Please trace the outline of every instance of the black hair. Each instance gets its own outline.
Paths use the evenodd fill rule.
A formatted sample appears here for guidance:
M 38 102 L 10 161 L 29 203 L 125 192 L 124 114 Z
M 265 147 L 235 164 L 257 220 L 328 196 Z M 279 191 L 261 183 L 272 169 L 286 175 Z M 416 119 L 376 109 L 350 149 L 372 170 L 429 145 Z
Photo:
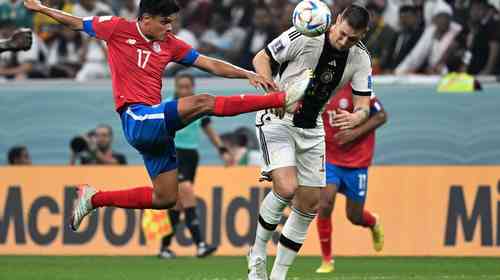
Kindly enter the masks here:
M 400 15 L 402 13 L 411 13 L 416 14 L 417 12 L 417 8 L 415 6 L 409 5 L 404 5 L 400 7 L 399 11 Z
M 380 7 L 380 6 L 372 2 L 370 2 L 366 5 L 366 9 L 370 11 L 373 11 L 379 15 L 381 15 L 384 11 L 384 7 Z
M 139 20 L 146 14 L 153 16 L 159 16 L 166 17 L 178 12 L 180 9 L 178 5 L 175 0 L 141 0 L 139 7 Z
M 15 160 L 21 156 L 22 152 L 27 150 L 27 147 L 25 146 L 15 146 L 10 149 L 9 150 L 7 155 L 8 163 L 11 164 L 15 164 Z
M 111 126 L 107 124 L 100 124 L 98 125 L 97 125 L 96 129 L 100 128 L 104 128 L 107 129 L 111 137 L 113 136 L 113 130 Z
M 344 10 L 342 14 L 342 18 L 347 21 L 348 24 L 355 30 L 359 30 L 368 28 L 368 26 L 370 18 L 369 14 L 366 8 L 363 7 L 358 5 L 351 5 Z
M 193 86 L 195 85 L 195 80 L 194 76 L 188 73 L 184 72 L 183 72 L 181 73 L 180 73 L 175 76 L 175 80 L 177 80 L 185 78 L 190 80 Z

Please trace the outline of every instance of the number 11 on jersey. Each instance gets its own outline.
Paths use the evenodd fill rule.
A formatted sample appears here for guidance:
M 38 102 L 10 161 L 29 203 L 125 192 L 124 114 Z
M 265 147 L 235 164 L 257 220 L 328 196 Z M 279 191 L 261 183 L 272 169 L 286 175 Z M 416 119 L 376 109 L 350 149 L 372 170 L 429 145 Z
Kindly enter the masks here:
M 137 49 L 138 57 L 137 64 L 140 68 L 145 69 L 146 66 L 148 61 L 151 54 L 151 51 L 144 50 L 140 49 Z

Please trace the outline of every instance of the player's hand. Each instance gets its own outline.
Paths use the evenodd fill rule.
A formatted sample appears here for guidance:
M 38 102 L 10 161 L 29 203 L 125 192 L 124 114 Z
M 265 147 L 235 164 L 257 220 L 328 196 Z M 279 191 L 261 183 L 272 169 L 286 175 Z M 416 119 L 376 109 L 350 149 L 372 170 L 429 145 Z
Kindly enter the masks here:
M 251 85 L 258 89 L 260 88 L 264 90 L 265 92 L 272 91 L 276 91 L 278 88 L 275 83 L 271 80 L 260 75 L 256 74 L 252 72 L 252 73 L 248 75 L 248 78 Z
M 357 114 L 346 111 L 347 110 L 338 109 L 337 112 L 334 117 L 334 122 L 333 126 L 338 128 L 341 130 L 351 129 L 357 126 L 359 122 L 359 118 Z
M 40 0 L 24 0 L 24 5 L 26 9 L 37 12 L 42 10 L 43 6 L 44 7 Z
M 335 133 L 334 138 L 339 145 L 345 145 L 350 143 L 357 139 L 358 136 L 355 130 L 353 129 L 346 129 L 339 131 L 336 135 Z
M 26 28 L 22 28 L 17 30 L 16 30 L 12 36 L 11 37 L 8 43 L 8 48 L 13 51 L 23 50 L 24 51 L 28 50 L 31 48 L 33 37 L 32 32 L 30 29 Z

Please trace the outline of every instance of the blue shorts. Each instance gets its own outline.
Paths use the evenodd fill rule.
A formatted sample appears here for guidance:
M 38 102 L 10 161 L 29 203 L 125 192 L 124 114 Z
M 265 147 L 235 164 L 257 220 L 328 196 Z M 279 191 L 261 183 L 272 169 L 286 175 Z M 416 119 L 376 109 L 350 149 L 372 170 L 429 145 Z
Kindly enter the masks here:
M 175 133 L 181 127 L 181 121 L 177 109 L 177 101 L 161 102 L 160 104 L 151 106 L 142 104 L 132 104 L 121 113 L 122 126 L 124 134 L 129 144 L 131 145 L 142 154 L 146 168 L 151 178 L 154 178 L 160 174 L 177 168 L 177 160 L 174 141 Z
M 362 203 L 365 201 L 367 190 L 368 168 L 346 168 L 334 165 L 335 164 L 326 163 L 326 184 L 333 184 L 337 186 L 337 191 L 345 195 L 349 199 L 358 202 Z

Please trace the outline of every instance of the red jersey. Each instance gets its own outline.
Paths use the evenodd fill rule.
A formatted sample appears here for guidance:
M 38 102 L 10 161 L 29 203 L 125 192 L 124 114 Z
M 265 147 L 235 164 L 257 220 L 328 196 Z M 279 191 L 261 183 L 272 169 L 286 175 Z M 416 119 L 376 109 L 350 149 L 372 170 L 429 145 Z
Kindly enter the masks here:
M 339 132 L 338 128 L 333 127 L 333 120 L 337 109 L 343 109 L 352 112 L 354 108 L 353 107 L 352 90 L 350 86 L 346 86 L 335 94 L 330 100 L 326 106 L 322 116 L 324 124 L 326 148 L 326 162 L 343 167 L 356 168 L 364 168 L 370 165 L 373 157 L 375 141 L 375 132 L 373 131 L 366 135 L 350 143 L 341 146 L 335 140 L 334 135 Z M 372 96 L 371 103 L 370 114 L 376 113 L 384 108 L 375 96 Z
M 199 54 L 188 44 L 177 38 L 169 32 L 163 41 L 152 41 L 145 37 L 139 28 L 138 21 L 129 21 L 119 17 L 109 16 L 84 18 L 84 31 L 92 36 L 107 42 L 108 52 L 108 62 L 110 68 L 115 105 L 117 111 L 126 104 L 135 103 L 142 103 L 150 105 L 160 104 L 161 100 L 162 79 L 164 70 L 167 64 L 172 61 L 187 65 L 193 64 Z

